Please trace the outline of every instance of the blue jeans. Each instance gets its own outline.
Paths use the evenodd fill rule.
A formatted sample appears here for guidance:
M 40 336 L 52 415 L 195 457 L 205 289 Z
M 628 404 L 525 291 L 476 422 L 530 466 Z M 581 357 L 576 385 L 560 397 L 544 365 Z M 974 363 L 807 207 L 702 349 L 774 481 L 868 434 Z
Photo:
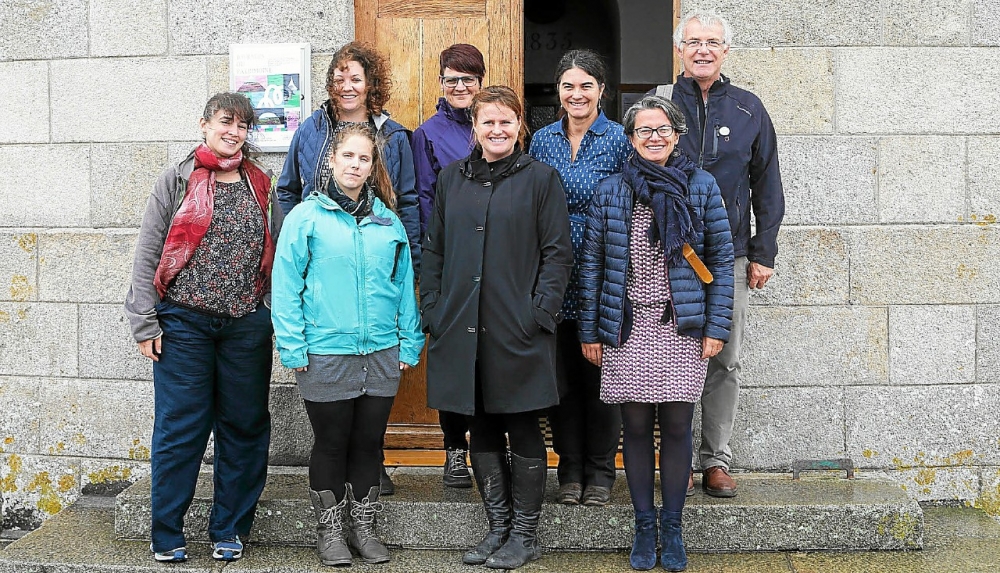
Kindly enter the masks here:
M 202 459 L 210 432 L 215 435 L 214 496 L 208 530 L 212 542 L 250 534 L 257 503 L 266 479 L 271 424 L 268 403 L 272 355 L 272 329 L 269 310 L 262 304 L 249 315 L 236 319 L 217 318 L 163 301 L 156 308 L 162 335 L 160 360 L 153 365 L 154 393 L 154 423 L 151 458 L 152 488 L 152 542 L 154 551 L 168 551 L 185 545 L 182 522 L 193 498 Z

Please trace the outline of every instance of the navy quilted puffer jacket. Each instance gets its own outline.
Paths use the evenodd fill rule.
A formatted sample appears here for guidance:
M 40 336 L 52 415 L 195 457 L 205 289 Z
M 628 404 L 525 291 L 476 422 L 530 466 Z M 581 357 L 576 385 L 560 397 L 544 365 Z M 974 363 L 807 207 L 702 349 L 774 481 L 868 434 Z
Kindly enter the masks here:
M 621 335 L 626 317 L 626 272 L 629 262 L 629 234 L 635 195 L 619 173 L 602 180 L 593 196 L 589 209 L 580 266 L 581 306 L 579 333 L 581 343 L 601 343 L 616 347 L 626 342 Z M 679 333 L 698 339 L 705 337 L 728 341 L 732 319 L 733 297 L 733 246 L 728 217 L 715 179 L 706 171 L 698 168 L 689 181 L 689 201 L 703 220 L 705 229 L 691 245 L 714 276 L 714 281 L 706 285 L 699 280 L 690 265 L 685 261 L 678 267 L 669 267 L 668 274 L 675 320 Z

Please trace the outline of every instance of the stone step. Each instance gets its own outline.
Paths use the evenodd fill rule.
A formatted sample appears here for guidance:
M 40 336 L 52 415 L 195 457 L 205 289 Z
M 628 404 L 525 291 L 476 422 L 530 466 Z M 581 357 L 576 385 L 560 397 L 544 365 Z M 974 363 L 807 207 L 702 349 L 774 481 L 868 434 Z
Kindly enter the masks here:
M 740 495 L 731 499 L 716 499 L 700 492 L 688 499 L 684 511 L 684 538 L 689 551 L 723 552 L 797 550 L 892 550 L 921 548 L 923 541 L 923 514 L 919 505 L 883 474 L 859 472 L 854 480 L 814 473 L 795 481 L 783 474 L 739 474 Z M 387 545 L 412 549 L 464 549 L 475 544 L 485 533 L 485 516 L 476 489 L 459 490 L 443 487 L 438 468 L 397 468 L 392 477 L 397 486 L 397 495 L 383 497 L 384 511 L 379 517 L 378 531 Z M 612 492 L 612 502 L 606 507 L 565 506 L 552 503 L 544 504 L 538 537 L 544 548 L 563 551 L 620 550 L 631 547 L 633 514 L 624 477 L 621 473 Z M 257 513 L 252 538 L 259 543 L 281 545 L 311 545 L 315 540 L 315 521 L 307 495 L 307 478 L 301 467 L 290 471 L 272 468 Z M 150 483 L 148 479 L 136 483 L 116 498 L 115 531 L 120 539 L 148 539 L 150 519 Z M 212 496 L 211 474 L 202 474 L 185 524 L 188 540 L 207 540 L 207 519 Z M 554 501 L 556 490 L 555 474 L 550 472 L 545 500 Z
M 114 533 L 114 499 L 87 496 L 0 552 L 0 573 L 221 573 L 329 573 L 333 569 L 319 565 L 314 548 L 249 544 L 242 560 L 223 567 L 209 558 L 210 548 L 207 543 L 194 541 L 188 544 L 190 562 L 166 566 L 152 561 L 148 541 L 129 541 L 117 539 Z M 926 512 L 926 541 L 923 551 L 856 552 L 791 552 L 689 553 L 688 573 L 792 573 L 805 571 L 868 573 L 996 573 L 1000 568 L 1000 525 L 982 511 L 964 507 L 927 507 Z M 488 570 L 460 564 L 461 551 L 392 549 L 390 563 L 372 566 L 356 563 L 349 571 L 363 573 L 465 573 Z M 542 559 L 519 569 L 519 573 L 630 573 L 627 551 L 607 552 L 547 552 Z

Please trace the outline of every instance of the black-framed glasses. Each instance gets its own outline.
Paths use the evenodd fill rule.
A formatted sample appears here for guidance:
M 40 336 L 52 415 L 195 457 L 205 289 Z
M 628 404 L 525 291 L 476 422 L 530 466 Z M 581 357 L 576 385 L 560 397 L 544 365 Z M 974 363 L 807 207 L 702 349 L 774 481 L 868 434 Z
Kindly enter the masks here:
M 456 88 L 460 82 L 466 87 L 471 87 L 477 85 L 480 80 L 477 76 L 440 76 L 441 81 L 447 88 Z
M 703 46 L 710 51 L 720 51 L 726 46 L 725 42 L 716 39 L 706 40 L 688 39 L 690 40 L 683 40 L 682 43 L 686 48 L 696 50 Z
M 669 125 L 664 125 L 656 128 L 644 127 L 635 128 L 633 132 L 639 139 L 649 139 L 652 135 L 654 131 L 662 138 L 668 138 L 673 134 L 675 130 L 673 126 Z

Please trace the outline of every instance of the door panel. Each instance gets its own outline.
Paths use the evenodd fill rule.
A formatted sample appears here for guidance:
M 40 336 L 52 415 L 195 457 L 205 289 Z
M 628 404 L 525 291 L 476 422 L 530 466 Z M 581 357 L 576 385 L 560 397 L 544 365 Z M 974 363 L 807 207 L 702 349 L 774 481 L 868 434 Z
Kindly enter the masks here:
M 487 70 L 485 84 L 507 84 L 522 94 L 523 33 L 521 0 L 355 0 L 355 35 L 358 40 L 371 43 L 389 58 L 394 83 L 391 98 L 386 107 L 394 119 L 412 130 L 433 114 L 441 92 L 438 80 L 438 59 L 440 51 L 454 43 L 471 43 L 483 51 Z M 436 411 L 426 408 L 426 352 L 419 366 L 404 373 L 390 419 L 390 428 L 386 435 L 386 448 L 442 448 Z

